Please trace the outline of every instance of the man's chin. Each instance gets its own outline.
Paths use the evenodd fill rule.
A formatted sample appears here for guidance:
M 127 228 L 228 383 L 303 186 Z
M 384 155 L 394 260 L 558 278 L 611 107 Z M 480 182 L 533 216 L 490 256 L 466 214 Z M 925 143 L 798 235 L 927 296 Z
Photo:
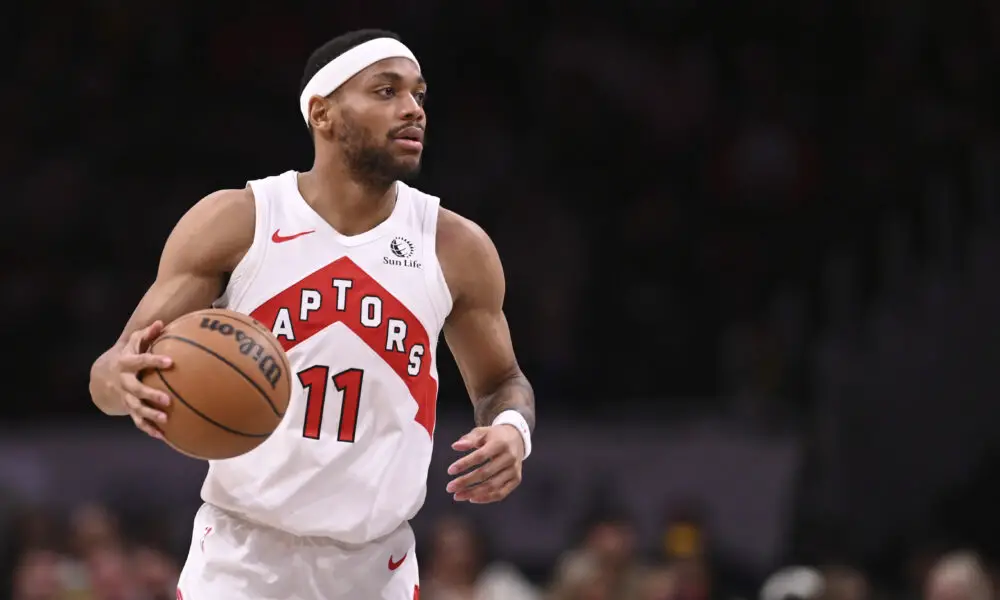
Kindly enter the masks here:
M 406 159 L 402 159 L 397 162 L 397 167 L 395 170 L 395 179 L 403 181 L 408 181 L 413 179 L 419 175 L 421 167 L 421 163 L 419 157 L 417 157 L 412 160 Z

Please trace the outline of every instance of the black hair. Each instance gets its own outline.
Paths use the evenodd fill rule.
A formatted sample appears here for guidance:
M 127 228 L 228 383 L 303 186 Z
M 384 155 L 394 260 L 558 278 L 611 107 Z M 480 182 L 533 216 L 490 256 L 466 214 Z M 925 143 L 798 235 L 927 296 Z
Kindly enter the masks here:
M 347 51 L 363 43 L 380 38 L 390 38 L 399 41 L 400 37 L 391 31 L 376 29 L 363 29 L 346 33 L 327 42 L 313 52 L 307 61 L 299 87 L 299 96 L 304 91 L 305 87 L 315 74 L 326 65 Z

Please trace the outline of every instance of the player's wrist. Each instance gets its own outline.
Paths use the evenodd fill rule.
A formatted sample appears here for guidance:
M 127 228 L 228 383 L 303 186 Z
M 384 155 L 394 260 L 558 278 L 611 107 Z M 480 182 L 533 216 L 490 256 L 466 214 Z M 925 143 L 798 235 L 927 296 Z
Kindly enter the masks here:
M 120 416 L 128 413 L 124 409 L 124 404 L 114 393 L 108 366 L 110 350 L 98 358 L 91 366 L 89 384 L 88 388 L 92 402 L 97 408 L 107 415 L 112 416 Z
M 523 458 L 525 459 L 531 454 L 532 448 L 530 428 L 526 420 L 518 411 L 510 409 L 502 412 L 493 420 L 492 426 L 502 425 L 506 425 L 515 429 L 520 435 L 522 439 L 524 447 L 524 453 Z

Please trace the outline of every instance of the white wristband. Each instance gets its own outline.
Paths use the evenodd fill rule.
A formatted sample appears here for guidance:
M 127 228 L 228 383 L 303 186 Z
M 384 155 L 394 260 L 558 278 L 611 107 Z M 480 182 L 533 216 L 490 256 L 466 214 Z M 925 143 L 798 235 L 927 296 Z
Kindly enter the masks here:
M 531 435 L 530 429 L 527 422 L 521 414 L 515 410 L 506 410 L 502 412 L 493 420 L 492 425 L 510 425 L 516 428 L 523 440 L 525 450 L 524 455 L 525 460 L 530 455 L 532 450 Z

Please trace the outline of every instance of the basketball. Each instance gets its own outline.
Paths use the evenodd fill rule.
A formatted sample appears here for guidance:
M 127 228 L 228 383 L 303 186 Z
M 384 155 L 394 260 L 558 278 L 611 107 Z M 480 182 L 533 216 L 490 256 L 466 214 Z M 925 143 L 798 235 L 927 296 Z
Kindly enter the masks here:
M 167 393 L 172 400 L 165 410 L 169 420 L 160 426 L 168 443 L 183 454 L 202 459 L 224 459 L 239 456 L 257 447 L 273 432 L 282 419 L 290 398 L 289 362 L 276 338 L 263 326 L 248 316 L 228 310 L 209 309 L 188 314 L 170 323 L 147 350 L 151 353 L 170 357 L 174 363 L 169 369 L 145 371 L 140 378 L 144 384 Z

